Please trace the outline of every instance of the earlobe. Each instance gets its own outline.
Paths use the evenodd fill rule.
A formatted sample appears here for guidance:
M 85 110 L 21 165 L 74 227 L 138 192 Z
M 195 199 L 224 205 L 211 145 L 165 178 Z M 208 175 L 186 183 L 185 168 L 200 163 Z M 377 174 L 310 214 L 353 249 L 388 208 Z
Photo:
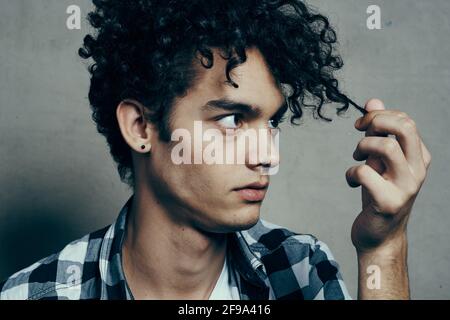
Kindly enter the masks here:
M 130 147 L 137 152 L 142 153 L 148 153 L 151 147 L 151 143 L 152 129 L 150 124 L 144 117 L 145 107 L 137 101 L 127 99 L 120 102 L 116 110 L 116 115 L 121 133 L 124 139 Z
M 143 144 L 142 146 L 141 144 L 141 151 L 148 152 L 151 150 L 151 145 L 149 144 L 148 146 Z

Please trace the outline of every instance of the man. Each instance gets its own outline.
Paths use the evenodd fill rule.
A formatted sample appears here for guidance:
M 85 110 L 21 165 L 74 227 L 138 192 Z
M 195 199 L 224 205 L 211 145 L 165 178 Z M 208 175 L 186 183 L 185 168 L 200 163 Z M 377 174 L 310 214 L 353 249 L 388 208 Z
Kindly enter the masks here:
M 338 266 L 326 245 L 311 235 L 299 234 L 260 219 L 260 208 L 268 187 L 270 177 L 265 170 L 277 167 L 280 159 L 272 135 L 288 110 L 292 112 L 292 122 L 301 117 L 306 98 L 311 98 L 319 114 L 324 101 L 343 103 L 340 113 L 348 107 L 348 101 L 339 92 L 332 72 L 342 66 L 342 61 L 334 51 L 335 33 L 324 16 L 313 13 L 300 1 L 223 0 L 211 1 L 151 1 L 93 0 L 97 10 L 90 15 L 90 22 L 98 32 L 95 37 L 87 35 L 80 56 L 94 59 L 89 97 L 99 132 L 105 135 L 122 180 L 133 188 L 133 194 L 122 209 L 115 223 L 71 243 L 60 252 L 44 259 L 13 275 L 0 285 L 1 299 L 350 299 Z M 367 163 L 349 168 L 345 176 L 351 187 L 362 186 L 362 210 L 352 227 L 352 240 L 358 254 L 359 280 L 358 299 L 409 299 L 406 226 L 414 201 L 425 179 L 431 156 L 421 139 L 413 121 L 403 112 L 385 109 L 381 101 L 373 99 L 365 103 L 367 114 L 355 123 L 355 128 L 366 133 L 354 152 L 353 159 Z M 198 122 L 205 129 L 212 129 L 226 154 L 232 150 L 245 159 L 244 163 L 176 162 L 175 147 L 184 159 L 195 160 L 193 140 Z M 241 141 L 243 132 L 259 129 L 270 138 L 270 152 L 262 156 L 256 148 L 239 149 L 232 142 Z M 367 287 L 367 267 L 378 267 L 382 275 L 379 290 Z M 188 134 L 181 139 L 173 139 L 177 128 Z M 209 145 L 202 141 L 200 147 L 201 155 Z

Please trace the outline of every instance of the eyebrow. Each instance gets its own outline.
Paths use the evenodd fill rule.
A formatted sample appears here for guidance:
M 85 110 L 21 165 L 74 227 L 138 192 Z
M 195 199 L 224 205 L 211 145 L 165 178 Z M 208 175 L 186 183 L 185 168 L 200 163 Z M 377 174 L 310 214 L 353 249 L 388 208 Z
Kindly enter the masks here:
M 210 100 L 202 107 L 202 111 L 215 110 L 239 111 L 249 115 L 252 117 L 257 117 L 262 115 L 262 110 L 258 107 L 253 106 L 245 103 L 234 101 L 226 98 L 222 98 L 224 99 Z M 278 116 L 284 113 L 288 108 L 286 100 L 281 105 L 273 116 Z

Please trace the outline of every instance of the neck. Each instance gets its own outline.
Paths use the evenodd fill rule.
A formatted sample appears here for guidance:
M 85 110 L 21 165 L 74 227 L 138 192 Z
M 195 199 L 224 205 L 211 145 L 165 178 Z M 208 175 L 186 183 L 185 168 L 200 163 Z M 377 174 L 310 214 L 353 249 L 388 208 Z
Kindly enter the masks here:
M 129 213 L 123 249 L 123 266 L 127 282 L 136 299 L 207 299 L 212 291 L 222 269 L 226 251 L 226 234 L 209 233 L 203 232 L 187 221 L 175 218 L 174 212 L 159 201 L 149 192 L 135 192 Z

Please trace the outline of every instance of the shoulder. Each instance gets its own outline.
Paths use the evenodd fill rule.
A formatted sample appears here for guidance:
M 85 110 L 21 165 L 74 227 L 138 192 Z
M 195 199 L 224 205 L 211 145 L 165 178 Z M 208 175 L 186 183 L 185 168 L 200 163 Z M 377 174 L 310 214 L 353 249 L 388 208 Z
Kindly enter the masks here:
M 293 292 L 297 290 L 305 299 L 351 299 L 342 278 L 339 265 L 336 261 L 328 245 L 313 235 L 295 232 L 285 227 L 260 219 L 256 225 L 242 233 L 251 250 L 259 257 L 263 264 L 267 274 L 275 290 Z M 286 283 L 290 283 L 291 288 L 287 289 Z
M 25 300 L 48 299 L 79 299 L 82 292 L 81 288 L 93 281 L 98 277 L 98 264 L 100 253 L 101 244 L 107 227 L 86 235 L 68 244 L 60 251 L 44 258 L 25 268 L 15 273 L 0 283 L 0 300 Z

